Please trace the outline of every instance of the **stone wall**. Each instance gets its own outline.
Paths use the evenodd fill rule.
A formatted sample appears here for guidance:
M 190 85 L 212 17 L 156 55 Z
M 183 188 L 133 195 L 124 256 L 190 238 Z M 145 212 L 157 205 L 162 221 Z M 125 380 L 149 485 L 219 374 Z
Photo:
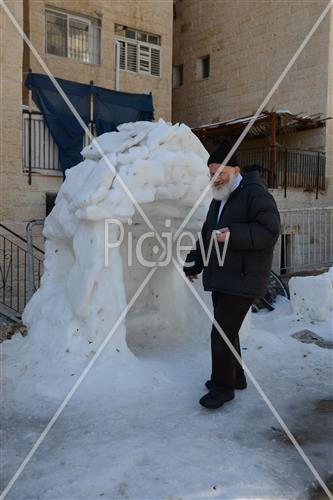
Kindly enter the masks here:
M 35 176 L 31 185 L 28 184 L 28 175 L 23 173 L 22 164 L 22 80 L 23 42 L 20 36 L 5 13 L 0 8 L 1 30 L 1 76 L 0 80 L 1 106 L 0 144 L 1 152 L 0 164 L 1 174 L 1 221 L 15 231 L 24 234 L 26 222 L 45 215 L 45 191 L 57 191 L 60 184 L 60 177 Z M 23 21 L 23 5 L 21 1 L 11 0 L 6 3 L 22 27 Z
M 174 54 L 173 63 L 177 65 L 184 64 L 184 84 L 173 91 L 173 119 L 183 121 L 194 126 L 230 119 L 250 114 L 256 110 L 279 76 L 327 4 L 326 0 L 307 1 L 253 0 L 248 1 L 236 0 L 206 0 L 202 2 L 194 0 L 177 0 L 176 5 L 176 18 L 174 22 Z M 267 104 L 267 108 L 286 108 L 295 113 L 303 112 L 310 113 L 326 112 L 329 46 L 329 36 L 330 20 L 328 15 L 319 27 L 287 76 Z M 197 58 L 210 54 L 210 77 L 201 80 L 196 77 L 196 68 Z
M 276 81 L 287 64 L 296 51 L 327 4 L 326 0 L 309 1 L 305 0 L 290 1 L 272 0 L 227 0 L 215 1 L 177 0 L 176 5 L 176 18 L 174 22 L 174 65 L 183 65 L 183 85 L 173 89 L 173 121 L 182 121 L 193 127 L 248 115 L 255 112 Z M 328 14 L 266 106 L 268 110 L 287 109 L 294 113 L 321 113 L 333 116 L 332 101 L 332 84 L 328 85 L 328 78 L 332 79 L 331 51 L 333 42 L 330 38 L 332 14 Z M 280 207 L 296 207 L 333 204 L 332 191 L 333 162 L 332 157 L 332 125 L 330 121 L 326 132 L 324 127 L 286 136 L 277 136 L 277 143 L 291 148 L 327 150 L 327 191 L 316 200 L 314 193 L 295 192 L 295 196 L 288 196 L 286 200 L 280 191 L 273 190 Z M 202 80 L 197 77 L 197 59 L 210 54 L 210 76 Z M 268 144 L 268 140 L 245 141 L 241 148 L 254 147 L 263 144 Z

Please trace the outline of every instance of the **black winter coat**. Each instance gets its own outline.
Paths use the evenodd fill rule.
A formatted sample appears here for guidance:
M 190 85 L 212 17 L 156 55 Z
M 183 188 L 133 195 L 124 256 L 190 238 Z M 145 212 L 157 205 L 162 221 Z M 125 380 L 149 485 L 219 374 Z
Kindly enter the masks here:
M 244 175 L 240 184 L 230 195 L 225 204 L 217 224 L 216 220 L 221 201 L 213 199 L 210 205 L 207 216 L 201 231 L 202 240 L 205 251 L 204 256 L 208 254 L 208 246 L 214 230 L 224 227 L 230 228 L 230 237 L 223 268 L 219 263 L 216 248 L 213 242 L 209 259 L 205 263 L 198 240 L 194 249 L 189 252 L 186 259 L 187 264 L 192 263 L 190 267 L 183 267 L 186 275 L 199 274 L 203 269 L 203 286 L 206 291 L 218 291 L 240 296 L 257 298 L 264 296 L 267 290 L 269 275 L 272 263 L 274 247 L 278 239 L 281 229 L 279 213 L 274 198 L 268 191 L 264 181 L 259 175 L 257 170 Z M 222 254 L 224 243 L 217 243 L 220 255 Z

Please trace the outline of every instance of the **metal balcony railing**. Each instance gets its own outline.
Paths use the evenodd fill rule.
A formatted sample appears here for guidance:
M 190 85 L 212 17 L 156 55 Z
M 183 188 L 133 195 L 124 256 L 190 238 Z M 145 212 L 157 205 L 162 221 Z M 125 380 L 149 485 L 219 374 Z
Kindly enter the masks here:
M 38 111 L 30 111 L 27 109 L 23 109 L 23 124 L 22 128 L 23 132 L 22 142 L 23 152 L 22 150 L 23 164 L 24 171 L 29 172 L 29 183 L 31 183 L 31 173 L 35 170 L 61 173 L 61 169 L 58 152 L 58 146 L 54 141 L 45 122 L 42 114 Z M 84 134 L 82 147 L 85 147 L 90 141 L 88 135 Z M 94 128 L 93 123 L 89 123 L 89 129 L 93 132 Z
M 29 111 L 25 109 L 23 111 L 23 135 L 22 139 L 23 151 L 23 166 L 24 170 L 28 171 L 32 169 L 61 171 L 58 154 L 58 148 L 52 137 L 41 113 L 37 111 Z
M 263 174 L 270 188 L 283 189 L 286 197 L 287 188 L 303 188 L 303 190 L 316 192 L 317 199 L 319 190 L 325 190 L 325 168 L 326 158 L 324 152 L 293 149 L 276 146 L 240 151 L 237 153 L 242 167 L 252 164 L 259 164 L 263 169 Z
M 22 313 L 25 306 L 31 295 L 29 291 L 28 255 L 26 245 L 26 240 L 19 235 L 2 224 L 0 224 L 0 303 L 9 308 L 17 313 Z M 34 287 L 37 289 L 40 285 L 40 281 L 43 270 L 43 251 L 34 246 L 33 263 L 33 267 L 34 271 L 33 275 Z
M 325 190 L 325 166 L 326 160 L 324 152 L 293 149 L 274 146 L 240 151 L 237 153 L 242 167 L 251 164 L 259 164 L 263 170 L 263 174 L 270 188 L 283 189 L 286 197 L 288 188 L 301 188 L 307 191 L 314 191 L 318 198 L 318 192 Z M 58 148 L 51 135 L 41 113 L 37 111 L 30 112 L 24 108 L 23 113 L 23 136 L 22 140 L 23 148 L 23 169 L 29 173 L 29 183 L 31 183 L 31 171 L 38 171 L 61 172 L 58 152 Z M 89 144 L 89 137 L 85 134 L 83 140 L 82 148 Z M 94 136 L 94 123 L 90 122 L 89 128 Z

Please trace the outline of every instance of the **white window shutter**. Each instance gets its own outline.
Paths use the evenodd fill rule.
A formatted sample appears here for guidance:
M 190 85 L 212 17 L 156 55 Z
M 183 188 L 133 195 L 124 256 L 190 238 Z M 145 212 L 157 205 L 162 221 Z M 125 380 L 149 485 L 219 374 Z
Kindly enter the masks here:
M 150 47 L 146 45 L 142 44 L 139 44 L 139 71 L 145 73 L 150 73 Z
M 120 47 L 120 69 L 126 70 L 126 43 L 122 41 L 119 41 Z
M 127 70 L 135 72 L 137 72 L 137 45 L 132 43 L 127 42 Z
M 138 72 L 155 76 L 160 76 L 161 70 L 161 51 L 160 47 L 155 47 L 150 44 L 136 41 L 118 39 L 120 46 L 120 69 L 134 72 Z
M 151 48 L 151 74 L 155 76 L 160 76 L 160 51 L 159 49 Z

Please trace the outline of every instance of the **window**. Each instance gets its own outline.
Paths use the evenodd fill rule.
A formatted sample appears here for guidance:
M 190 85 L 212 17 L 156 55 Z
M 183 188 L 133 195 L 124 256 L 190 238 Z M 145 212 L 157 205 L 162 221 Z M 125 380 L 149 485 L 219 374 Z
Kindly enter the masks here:
M 138 31 L 131 28 L 124 27 L 120 25 L 116 25 L 115 28 L 116 38 L 120 44 L 120 69 L 128 71 L 137 72 L 147 74 L 154 76 L 160 76 L 161 66 L 161 53 L 160 44 L 161 40 L 160 36 Z
M 209 77 L 210 73 L 210 56 L 208 55 L 197 60 L 197 75 L 198 79 L 204 79 Z
M 59 55 L 57 56 L 67 57 L 67 20 L 66 16 L 46 11 L 46 52 L 50 54 Z
M 77 16 L 54 10 L 47 9 L 45 13 L 46 23 L 46 53 L 68 58 L 87 63 L 96 64 L 100 64 L 100 23 L 98 20 Z
M 177 65 L 173 67 L 173 88 L 175 88 L 179 87 L 183 85 L 183 65 Z
M 135 43 L 131 43 L 122 41 L 119 41 L 120 45 L 120 68 L 129 71 L 137 72 L 137 46 Z

